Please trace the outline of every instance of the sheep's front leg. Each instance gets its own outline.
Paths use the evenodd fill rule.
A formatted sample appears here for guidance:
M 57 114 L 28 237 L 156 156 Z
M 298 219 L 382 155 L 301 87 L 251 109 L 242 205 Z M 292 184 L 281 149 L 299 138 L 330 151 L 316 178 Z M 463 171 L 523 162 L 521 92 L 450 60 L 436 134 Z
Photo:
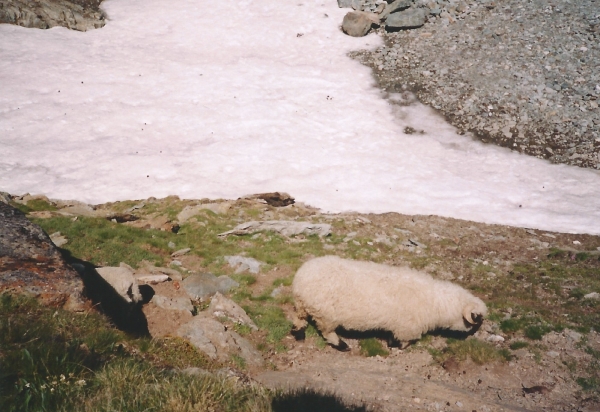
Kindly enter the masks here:
M 305 340 L 305 330 L 308 324 L 307 319 L 307 313 L 303 309 L 303 307 L 296 307 L 296 311 L 293 316 L 293 327 L 291 331 L 292 336 L 294 336 L 296 340 Z

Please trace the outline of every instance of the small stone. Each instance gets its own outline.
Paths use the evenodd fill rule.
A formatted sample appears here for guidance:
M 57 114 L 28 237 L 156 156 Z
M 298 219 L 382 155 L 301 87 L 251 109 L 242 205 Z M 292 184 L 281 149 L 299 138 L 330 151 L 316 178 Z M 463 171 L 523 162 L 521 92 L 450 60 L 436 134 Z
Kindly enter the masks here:
M 546 352 L 546 355 L 552 358 L 556 358 L 560 356 L 560 353 L 555 351 L 550 351 Z
M 166 282 L 170 279 L 168 275 L 163 274 L 159 274 L 157 275 L 148 275 L 136 276 L 136 279 L 138 283 L 147 284 L 153 285 Z
M 463 407 L 463 403 L 459 401 L 458 401 L 455 403 L 457 407 L 461 408 Z
M 584 299 L 600 300 L 600 293 L 596 292 L 594 292 L 584 295 Z
M 343 20 L 342 24 L 342 28 L 343 32 L 350 36 L 355 37 L 362 37 L 366 35 L 369 31 L 373 23 L 379 23 L 379 17 L 375 14 L 366 12 L 358 11 L 353 11 L 346 14 Z
M 504 342 L 505 339 L 502 336 L 498 335 L 490 335 L 487 339 L 487 341 L 494 343 Z
M 171 254 L 171 257 L 177 257 L 182 256 L 190 252 L 192 250 L 189 248 L 185 248 L 176 251 Z

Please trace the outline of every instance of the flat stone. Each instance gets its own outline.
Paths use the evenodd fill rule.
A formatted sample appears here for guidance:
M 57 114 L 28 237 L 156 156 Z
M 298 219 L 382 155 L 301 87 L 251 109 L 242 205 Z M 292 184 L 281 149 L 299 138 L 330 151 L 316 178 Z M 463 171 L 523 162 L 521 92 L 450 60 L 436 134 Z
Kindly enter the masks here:
M 136 279 L 138 283 L 145 284 L 154 285 L 168 281 L 170 279 L 168 275 L 162 274 L 158 274 L 156 275 L 147 275 L 135 276 Z
M 182 256 L 190 252 L 191 250 L 191 248 L 185 248 L 176 251 L 172 253 L 171 252 L 171 257 L 177 257 Z
M 600 293 L 597 292 L 594 292 L 584 295 L 584 299 L 587 299 L 600 300 Z
M 239 286 L 239 284 L 227 276 L 223 276 L 217 277 L 209 273 L 202 274 L 197 274 L 189 276 L 182 282 L 185 290 L 192 300 L 201 300 L 211 296 L 218 292 L 222 293 L 226 293 L 231 289 Z
M 189 298 L 181 297 L 168 297 L 160 295 L 154 295 L 150 302 L 163 309 L 172 310 L 177 310 L 193 312 L 194 308 Z
M 272 231 L 287 236 L 292 236 L 301 234 L 308 235 L 318 235 L 322 237 L 327 236 L 331 233 L 331 225 L 327 224 L 317 224 L 310 222 L 286 221 L 251 221 L 239 225 L 230 231 L 219 234 L 218 236 L 239 235 L 245 235 L 262 231 Z
M 393 13 L 388 16 L 385 21 L 386 27 L 401 29 L 417 28 L 423 26 L 425 22 L 426 13 L 421 9 L 408 9 L 410 10 Z
M 242 273 L 246 271 L 254 274 L 258 274 L 260 270 L 260 267 L 263 263 L 255 259 L 241 256 L 224 256 L 225 259 L 228 263 L 230 267 L 235 268 L 235 273 Z

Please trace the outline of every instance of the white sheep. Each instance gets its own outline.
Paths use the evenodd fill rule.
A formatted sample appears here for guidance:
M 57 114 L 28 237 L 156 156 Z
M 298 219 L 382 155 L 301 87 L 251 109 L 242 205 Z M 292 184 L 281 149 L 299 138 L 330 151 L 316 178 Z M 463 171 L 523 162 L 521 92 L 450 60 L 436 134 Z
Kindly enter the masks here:
M 448 329 L 466 332 L 482 322 L 487 313 L 487 308 L 483 301 L 461 287 L 446 281 L 437 280 L 422 272 L 405 267 L 394 267 L 370 262 L 347 260 L 332 255 L 309 260 L 296 273 L 292 286 L 296 310 L 293 333 L 297 338 L 303 337 L 307 322 L 307 316 L 311 316 L 326 341 L 337 349 L 346 349 L 347 345 L 334 333 L 337 327 L 358 331 L 379 330 L 391 331 L 396 339 L 405 347 L 428 331 L 438 329 Z

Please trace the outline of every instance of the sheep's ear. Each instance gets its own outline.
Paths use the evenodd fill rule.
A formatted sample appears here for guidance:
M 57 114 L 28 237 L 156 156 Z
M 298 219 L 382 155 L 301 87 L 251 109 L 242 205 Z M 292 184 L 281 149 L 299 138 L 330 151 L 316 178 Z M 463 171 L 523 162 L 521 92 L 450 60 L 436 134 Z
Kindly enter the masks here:
M 482 314 L 475 312 L 477 308 L 475 304 L 470 304 L 465 306 L 463 310 L 463 318 L 469 323 L 473 325 L 475 325 L 481 323 L 482 319 Z

